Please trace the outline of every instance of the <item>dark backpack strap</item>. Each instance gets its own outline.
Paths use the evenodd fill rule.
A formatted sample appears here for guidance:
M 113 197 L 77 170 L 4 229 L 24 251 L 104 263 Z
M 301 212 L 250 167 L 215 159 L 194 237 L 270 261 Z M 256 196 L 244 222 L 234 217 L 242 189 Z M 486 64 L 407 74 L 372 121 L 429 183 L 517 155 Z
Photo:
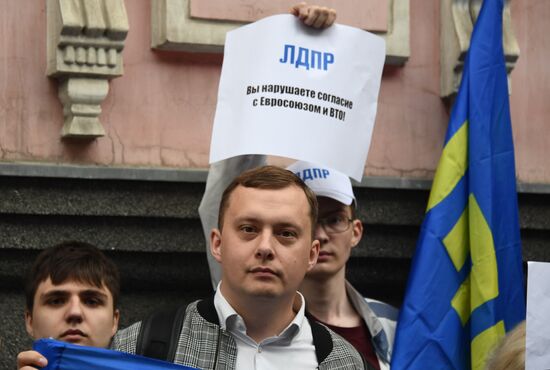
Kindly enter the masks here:
M 180 306 L 168 309 L 165 309 L 151 313 L 146 319 L 142 321 L 136 345 L 136 354 L 165 361 L 173 362 L 177 350 L 179 338 L 185 316 L 186 306 Z
M 330 334 L 326 328 L 311 318 L 307 315 L 308 320 L 310 324 L 317 360 L 319 364 L 324 361 L 333 349 L 333 343 L 332 338 Z

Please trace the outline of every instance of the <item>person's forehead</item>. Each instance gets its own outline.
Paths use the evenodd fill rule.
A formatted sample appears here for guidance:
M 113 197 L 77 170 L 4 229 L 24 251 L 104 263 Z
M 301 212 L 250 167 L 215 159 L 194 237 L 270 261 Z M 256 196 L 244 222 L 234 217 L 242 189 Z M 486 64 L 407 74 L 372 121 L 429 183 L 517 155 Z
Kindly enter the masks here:
M 247 198 L 253 196 L 259 196 L 277 199 L 287 199 L 292 197 L 299 198 L 305 202 L 307 202 L 307 198 L 305 192 L 299 187 L 295 185 L 290 185 L 282 188 L 276 189 L 261 188 L 247 187 L 240 185 L 235 188 L 235 189 L 231 195 L 231 197 Z
M 254 212 L 261 213 L 265 212 L 269 209 L 275 211 L 287 212 L 290 217 L 300 217 L 309 215 L 309 205 L 304 191 L 296 186 L 292 185 L 287 187 L 279 189 L 271 189 L 251 188 L 242 186 L 238 186 L 233 192 L 229 201 L 228 213 L 234 216 L 242 214 L 244 212 Z M 260 202 L 263 207 L 258 207 Z
M 91 291 L 100 293 L 112 298 L 112 295 L 108 288 L 103 284 L 100 288 L 92 284 L 75 280 L 67 280 L 59 284 L 54 284 L 49 276 L 47 279 L 40 282 L 37 288 L 36 296 L 40 295 L 44 295 L 54 291 L 59 292 L 63 292 L 69 294 L 79 294 L 85 292 L 91 292 Z

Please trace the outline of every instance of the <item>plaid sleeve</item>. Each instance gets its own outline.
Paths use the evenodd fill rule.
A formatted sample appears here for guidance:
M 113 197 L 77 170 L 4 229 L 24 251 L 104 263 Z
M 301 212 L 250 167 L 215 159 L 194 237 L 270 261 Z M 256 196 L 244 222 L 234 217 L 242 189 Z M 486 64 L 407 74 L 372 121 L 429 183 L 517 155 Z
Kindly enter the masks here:
M 132 354 L 135 354 L 136 350 L 136 346 L 137 340 L 141 325 L 141 322 L 138 322 L 122 330 L 117 331 L 111 343 L 110 348 L 111 349 Z

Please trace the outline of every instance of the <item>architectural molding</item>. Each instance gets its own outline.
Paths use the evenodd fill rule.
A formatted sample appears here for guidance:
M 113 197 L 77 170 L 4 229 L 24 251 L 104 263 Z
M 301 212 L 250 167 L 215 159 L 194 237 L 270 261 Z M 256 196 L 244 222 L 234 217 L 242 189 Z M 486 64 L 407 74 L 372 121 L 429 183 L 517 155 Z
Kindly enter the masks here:
M 449 97 L 457 93 L 461 80 L 465 57 L 469 48 L 470 39 L 473 28 L 481 7 L 482 0 L 441 0 L 441 7 L 440 62 L 441 64 L 441 97 Z M 506 0 L 503 15 L 503 44 L 508 75 L 508 83 L 510 88 L 510 74 L 514 67 L 519 55 L 519 47 L 512 28 L 510 5 L 510 0 Z
M 203 52 L 222 53 L 226 33 L 244 24 L 243 22 L 193 18 L 190 14 L 190 0 L 151 0 L 152 49 L 193 52 Z M 409 31 L 409 0 L 387 0 L 388 7 L 386 31 L 375 31 L 386 40 L 386 64 L 400 65 L 408 60 L 410 54 Z
M 104 136 L 105 132 L 99 121 L 98 117 L 101 112 L 101 104 L 108 94 L 109 82 L 105 79 L 70 77 L 59 82 L 59 97 L 62 102 L 65 120 L 62 130 L 62 137 L 95 137 Z
M 59 81 L 59 96 L 64 108 L 64 124 L 61 137 L 95 138 L 106 134 L 99 120 L 101 105 L 108 93 L 108 80 L 123 75 L 122 51 L 129 28 L 127 16 L 123 0 L 47 0 L 47 75 Z

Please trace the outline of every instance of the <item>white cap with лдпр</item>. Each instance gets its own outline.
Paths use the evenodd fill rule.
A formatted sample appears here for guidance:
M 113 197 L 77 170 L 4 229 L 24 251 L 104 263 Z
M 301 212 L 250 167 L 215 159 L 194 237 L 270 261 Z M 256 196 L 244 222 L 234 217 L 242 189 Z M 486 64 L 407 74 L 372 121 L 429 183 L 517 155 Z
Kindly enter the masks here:
M 294 173 L 303 180 L 308 187 L 318 196 L 329 197 L 345 205 L 357 204 L 353 191 L 351 182 L 348 176 L 336 170 L 326 167 L 303 161 L 298 161 L 287 167 L 288 170 Z

